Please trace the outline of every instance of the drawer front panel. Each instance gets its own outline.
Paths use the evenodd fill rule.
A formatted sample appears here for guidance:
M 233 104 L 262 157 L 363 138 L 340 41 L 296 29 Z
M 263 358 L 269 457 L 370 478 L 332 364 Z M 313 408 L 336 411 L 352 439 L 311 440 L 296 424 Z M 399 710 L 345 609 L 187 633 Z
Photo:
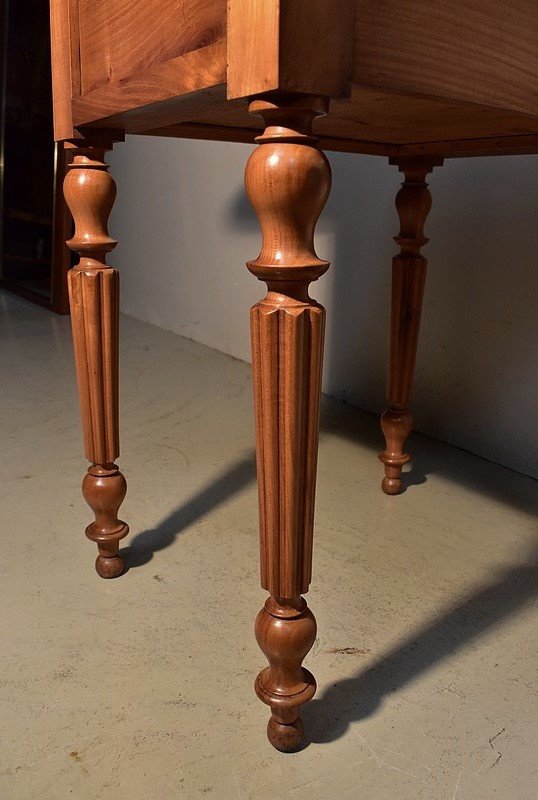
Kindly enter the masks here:
M 79 0 L 78 9 L 80 48 L 81 89 L 83 94 L 111 82 L 116 82 L 142 72 L 171 59 L 215 43 L 225 38 L 226 24 L 226 0 Z

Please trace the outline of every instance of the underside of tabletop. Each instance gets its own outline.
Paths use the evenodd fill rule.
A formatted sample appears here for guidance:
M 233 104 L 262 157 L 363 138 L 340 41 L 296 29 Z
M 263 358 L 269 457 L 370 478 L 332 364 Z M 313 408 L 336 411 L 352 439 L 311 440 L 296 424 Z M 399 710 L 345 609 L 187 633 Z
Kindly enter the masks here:
M 89 128 L 130 133 L 251 142 L 263 124 L 248 113 L 248 98 L 274 92 L 313 94 L 330 97 L 330 114 L 315 121 L 315 131 L 325 149 L 388 155 L 431 153 L 449 156 L 538 152 L 538 15 L 534 0 L 483 3 L 479 0 L 415 0 L 409 3 L 390 0 L 208 0 L 51 0 L 55 118 L 55 135 L 58 140 L 84 135 Z

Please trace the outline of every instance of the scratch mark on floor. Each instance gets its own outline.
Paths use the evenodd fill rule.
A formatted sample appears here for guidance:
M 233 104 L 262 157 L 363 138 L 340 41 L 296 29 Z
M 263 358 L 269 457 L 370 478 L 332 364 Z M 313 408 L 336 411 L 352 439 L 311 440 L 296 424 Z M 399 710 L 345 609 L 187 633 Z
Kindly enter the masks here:
M 503 727 L 500 731 L 488 740 L 490 745 L 492 748 L 493 750 L 493 741 L 504 732 L 505 732 L 506 729 Z
M 393 750 L 389 748 L 383 748 L 384 751 L 394 754 L 425 768 L 430 772 L 434 770 L 427 765 L 405 754 L 398 751 Z
M 232 774 L 234 781 L 237 793 L 238 800 L 242 800 L 242 797 L 237 778 L 235 771 L 235 770 L 232 769 Z
M 463 771 L 463 766 L 460 771 L 456 785 L 452 799 L 453 800 L 455 800 L 458 790 Z
M 495 750 L 493 743 L 501 734 L 505 732 L 505 727 L 503 727 L 498 733 L 493 736 L 488 740 L 491 748 Z M 503 753 L 499 750 L 497 750 L 497 757 L 493 763 L 491 764 L 490 769 L 496 766 L 499 762 L 502 757 Z
M 367 741 L 358 731 L 353 731 L 354 734 L 368 750 L 378 766 L 378 772 L 380 767 L 384 762 L 384 761 L 378 754 L 375 750 Z

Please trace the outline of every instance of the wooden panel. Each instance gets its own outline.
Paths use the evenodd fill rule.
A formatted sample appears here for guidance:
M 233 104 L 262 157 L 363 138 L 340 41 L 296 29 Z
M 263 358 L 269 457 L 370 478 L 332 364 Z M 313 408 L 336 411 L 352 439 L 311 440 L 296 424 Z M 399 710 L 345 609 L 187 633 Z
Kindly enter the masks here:
M 448 157 L 491 156 L 499 155 L 538 154 L 538 134 L 534 135 L 511 136 L 453 141 L 424 142 L 405 145 L 338 138 L 321 135 L 318 139 L 322 150 L 394 157 L 419 155 L 423 156 L 436 155 Z M 191 123 L 179 123 L 169 126 L 146 131 L 144 135 L 217 141 L 230 141 L 253 144 L 255 137 L 259 135 L 259 130 L 240 127 L 228 128 L 214 125 Z
M 253 0 L 228 0 L 228 11 L 227 45 L 228 49 L 227 91 L 229 99 L 243 97 L 259 92 L 271 91 L 278 87 L 279 77 L 279 41 L 280 3 L 276 0 L 269 0 L 265 3 L 258 3 Z M 250 35 L 245 35 L 248 29 Z
M 439 98 L 391 93 L 354 85 L 351 99 L 332 101 L 329 115 L 314 120 L 314 132 L 321 138 L 323 147 L 329 149 L 397 155 L 401 148 L 411 147 L 410 152 L 441 153 L 448 151 L 458 154 L 488 152 L 535 152 L 535 144 L 538 134 L 538 117 L 468 103 L 449 101 Z M 252 141 L 261 126 L 261 121 L 249 114 L 243 100 L 225 101 L 225 85 L 218 85 L 210 89 L 173 98 L 167 101 L 144 106 L 98 121 L 99 125 L 122 128 L 131 133 L 145 133 L 171 126 L 163 135 L 208 138 L 232 141 Z M 87 116 L 98 114 L 98 108 L 85 108 Z M 75 109 L 86 102 L 85 98 L 75 102 Z M 422 149 L 413 150 L 416 145 Z
M 399 146 L 396 155 L 400 156 L 423 155 L 442 155 L 446 157 L 464 157 L 509 155 L 538 154 L 538 135 L 525 135 L 520 136 L 490 137 L 486 139 L 473 139 L 457 141 L 448 141 L 428 142 Z
M 71 106 L 71 96 L 79 93 L 78 30 L 77 23 L 76 0 L 50 0 L 51 30 L 51 48 L 53 91 L 54 125 L 54 133 L 55 141 L 73 137 L 73 128 Z
M 193 123 L 179 123 L 177 124 L 145 131 L 143 135 L 156 136 L 171 138 L 183 138 L 216 141 L 230 141 L 243 143 L 254 144 L 255 138 L 261 134 L 259 129 L 243 127 L 225 127 L 216 125 Z M 352 152 L 375 155 L 391 156 L 398 154 L 398 145 L 360 141 L 319 137 L 320 147 L 325 150 Z M 535 140 L 534 152 L 538 152 L 538 135 Z
M 80 51 L 82 94 L 110 82 L 116 82 L 129 76 L 141 73 L 178 56 L 200 49 L 224 39 L 226 23 L 226 0 L 139 0 L 79 0 Z
M 529 116 L 521 113 L 437 97 L 391 92 L 354 85 L 351 100 L 338 100 L 331 104 L 330 115 L 316 120 L 315 129 L 323 135 L 366 139 L 404 144 L 427 141 L 538 133 L 538 116 Z
M 482 139 L 489 137 L 523 137 L 528 134 L 538 134 L 538 116 L 528 116 L 517 112 L 501 110 L 464 102 L 451 101 L 441 98 L 393 93 L 360 86 L 353 86 L 351 98 L 336 100 L 331 103 L 329 114 L 314 120 L 314 132 L 324 139 L 337 139 L 360 142 L 363 148 L 365 142 L 400 145 L 451 140 Z M 240 100 L 226 103 L 221 100 L 195 109 L 185 109 L 185 115 L 177 122 L 201 123 L 207 126 L 219 127 L 225 139 L 236 140 L 232 129 L 226 135 L 226 128 L 254 129 L 262 124 L 249 114 L 245 103 Z
M 181 119 L 184 114 L 198 108 L 211 106 L 215 102 L 212 98 L 215 88 L 224 85 L 226 73 L 226 49 L 223 41 L 164 62 L 151 69 L 116 82 L 111 82 L 72 100 L 74 125 L 94 124 L 135 132 L 160 124 L 170 124 Z M 218 95 L 224 98 L 224 89 Z
M 273 90 L 295 91 L 336 97 L 346 95 L 349 89 L 352 65 L 352 26 L 353 0 L 232 0 L 228 0 L 228 98 L 232 99 L 249 96 Z
M 355 0 L 354 81 L 362 84 L 458 99 L 538 115 L 538 10 L 536 0 L 429 0 L 414 0 L 406 3 L 399 0 Z
M 135 0 L 51 0 L 56 23 L 55 49 L 60 63 L 58 86 L 74 85 L 74 103 L 65 103 L 66 90 L 59 93 L 66 118 L 58 138 L 72 136 L 71 105 L 74 125 L 138 133 L 184 124 L 186 137 L 199 125 L 202 134 L 233 141 L 247 141 L 259 123 L 247 113 L 245 95 L 275 89 L 335 95 L 345 91 L 352 66 L 347 46 L 355 30 L 355 78 L 350 97 L 333 100 L 329 116 L 314 121 L 315 132 L 333 149 L 394 153 L 394 148 L 427 147 L 420 152 L 439 152 L 439 144 L 456 143 L 453 152 L 462 153 L 462 140 L 473 140 L 472 150 L 478 153 L 489 136 L 501 142 L 485 150 L 512 152 L 503 138 L 522 139 L 522 149 L 534 146 L 525 137 L 538 133 L 538 113 L 523 113 L 519 107 L 529 107 L 536 91 L 535 15 L 530 14 L 530 0 L 516 0 L 506 12 L 497 0 L 482 5 L 475 0 L 428 0 L 407 4 L 354 0 L 228 0 L 228 35 L 226 44 L 225 0 L 156 0 L 150 4 L 153 16 L 146 26 L 146 4 Z M 91 55 L 94 65 L 85 72 L 83 83 L 104 81 L 77 97 L 78 39 L 73 24 L 73 10 L 79 3 L 82 28 L 81 61 Z M 184 28 L 170 21 L 184 18 L 190 8 L 191 13 Z M 68 47 L 72 60 L 66 60 L 66 28 L 72 32 Z M 120 35 L 121 23 L 127 13 L 130 20 Z M 198 48 L 174 56 L 183 47 Z M 481 5 L 490 9 L 486 23 Z M 202 47 L 213 36 L 220 40 Z M 100 65 L 108 64 L 105 76 Z M 192 23 L 197 13 L 200 24 Z

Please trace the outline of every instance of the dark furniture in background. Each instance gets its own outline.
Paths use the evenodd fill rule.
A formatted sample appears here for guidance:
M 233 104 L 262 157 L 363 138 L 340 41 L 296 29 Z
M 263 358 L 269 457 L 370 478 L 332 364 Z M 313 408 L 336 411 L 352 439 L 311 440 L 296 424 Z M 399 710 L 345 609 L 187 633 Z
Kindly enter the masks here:
M 64 148 L 53 143 L 49 6 L 47 0 L 0 0 L 1 25 L 0 60 L 1 100 L 0 123 L 0 286 L 60 313 L 68 313 L 66 272 L 70 262 L 70 256 L 65 244 L 70 227 L 61 189 L 65 170 Z

